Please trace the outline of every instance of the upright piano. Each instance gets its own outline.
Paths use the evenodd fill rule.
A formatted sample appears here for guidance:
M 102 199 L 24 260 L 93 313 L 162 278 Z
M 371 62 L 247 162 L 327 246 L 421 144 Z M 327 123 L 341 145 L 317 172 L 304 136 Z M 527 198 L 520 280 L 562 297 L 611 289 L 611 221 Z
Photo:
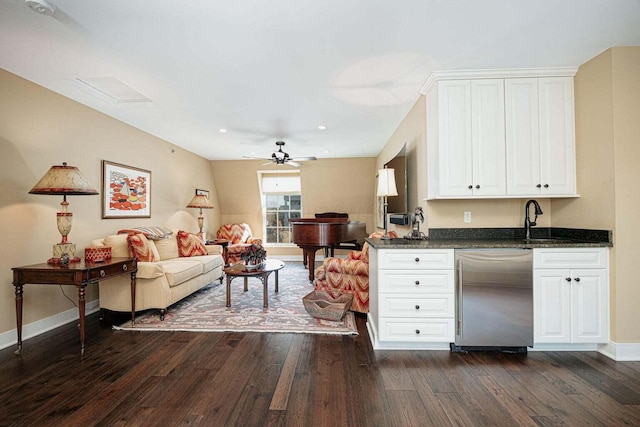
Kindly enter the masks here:
M 366 236 L 366 224 L 358 222 L 352 222 L 347 218 L 297 218 L 288 220 L 292 225 L 292 241 L 302 249 L 304 259 L 308 261 L 309 276 L 309 280 L 313 282 L 314 276 L 314 272 L 315 254 L 318 249 L 325 248 L 329 248 L 344 242 L 355 241 L 363 241 Z

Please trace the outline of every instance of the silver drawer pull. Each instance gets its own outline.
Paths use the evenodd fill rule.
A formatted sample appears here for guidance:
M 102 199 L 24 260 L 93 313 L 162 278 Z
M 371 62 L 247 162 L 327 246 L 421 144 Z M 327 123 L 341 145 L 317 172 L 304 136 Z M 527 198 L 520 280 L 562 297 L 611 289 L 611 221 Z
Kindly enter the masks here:
M 417 328 L 415 332 L 418 336 L 420 334 L 420 330 L 418 329 Z
M 104 277 L 106 274 L 104 270 L 100 270 L 99 274 L 100 274 L 101 277 Z
M 122 267 L 123 271 L 127 271 L 128 268 L 127 265 L 123 265 Z

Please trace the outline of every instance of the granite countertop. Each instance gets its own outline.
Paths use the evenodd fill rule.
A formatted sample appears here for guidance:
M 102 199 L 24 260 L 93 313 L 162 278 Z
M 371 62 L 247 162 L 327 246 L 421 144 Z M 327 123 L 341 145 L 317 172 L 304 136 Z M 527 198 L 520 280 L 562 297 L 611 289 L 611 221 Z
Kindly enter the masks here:
M 412 240 L 401 238 L 386 240 L 375 238 L 369 238 L 365 239 L 371 246 L 377 249 L 462 249 L 485 248 L 551 248 L 574 247 L 613 247 L 612 232 L 605 230 L 596 230 L 553 228 L 540 228 L 532 229 L 532 239 L 525 240 L 522 228 L 508 228 L 470 229 L 430 229 L 428 240 Z

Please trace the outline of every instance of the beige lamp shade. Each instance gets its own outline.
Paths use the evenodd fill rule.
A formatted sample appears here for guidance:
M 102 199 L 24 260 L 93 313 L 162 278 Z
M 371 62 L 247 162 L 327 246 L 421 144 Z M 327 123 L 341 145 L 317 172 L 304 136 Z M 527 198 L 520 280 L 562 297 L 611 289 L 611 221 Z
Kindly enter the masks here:
M 212 203 L 209 200 L 206 195 L 200 194 L 196 194 L 192 199 L 187 206 L 187 208 L 213 209 L 214 207 Z
M 59 166 L 52 166 L 50 169 L 31 190 L 29 194 L 60 195 L 95 195 L 99 194 L 77 168 L 73 166 L 68 166 L 66 162 Z
M 377 196 L 398 196 L 397 189 L 395 179 L 395 173 L 394 169 L 390 168 L 383 169 L 378 169 L 378 179 Z

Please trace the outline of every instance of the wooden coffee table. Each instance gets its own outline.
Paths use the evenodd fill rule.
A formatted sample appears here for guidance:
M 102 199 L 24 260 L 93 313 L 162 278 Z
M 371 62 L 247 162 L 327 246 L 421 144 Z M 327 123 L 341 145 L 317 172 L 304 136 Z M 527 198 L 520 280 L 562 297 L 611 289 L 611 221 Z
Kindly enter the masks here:
M 230 308 L 231 302 L 231 281 L 238 277 L 244 277 L 244 292 L 248 291 L 248 277 L 256 277 L 260 279 L 263 284 L 263 307 L 268 308 L 268 278 L 271 273 L 275 271 L 275 292 L 278 293 L 278 271 L 286 266 L 283 261 L 272 259 L 268 259 L 263 267 L 255 270 L 247 270 L 243 264 L 239 263 L 224 269 L 224 272 L 226 276 L 226 306 Z

